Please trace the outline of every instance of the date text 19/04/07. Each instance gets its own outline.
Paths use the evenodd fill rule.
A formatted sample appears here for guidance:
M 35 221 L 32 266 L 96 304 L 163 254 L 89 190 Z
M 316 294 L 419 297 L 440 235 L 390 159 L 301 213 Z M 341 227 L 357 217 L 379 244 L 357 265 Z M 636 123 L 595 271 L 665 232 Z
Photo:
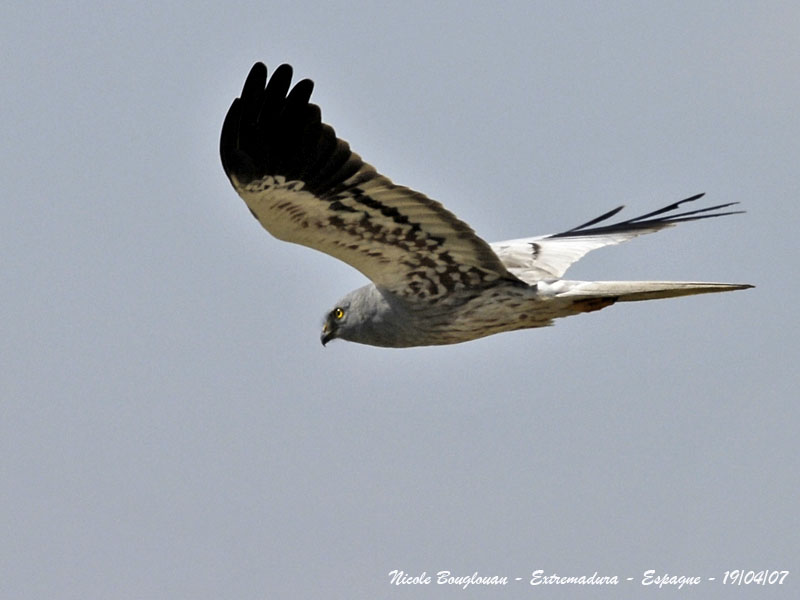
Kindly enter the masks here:
M 526 581 L 532 586 L 547 585 L 614 585 L 637 582 L 643 586 L 683 588 L 699 585 L 704 582 L 713 583 L 720 582 L 724 585 L 782 585 L 790 571 L 765 570 L 759 571 L 732 570 L 725 572 L 723 578 L 664 574 L 651 570 L 645 571 L 640 578 L 628 577 L 621 578 L 616 575 L 600 575 L 596 572 L 590 575 L 570 576 L 562 576 L 555 573 L 547 574 L 542 570 L 533 571 L 529 578 L 494 575 L 481 575 L 476 571 L 470 575 L 455 575 L 450 571 L 439 571 L 434 575 L 429 575 L 424 571 L 418 575 L 413 575 L 401 570 L 389 571 L 390 585 L 428 585 L 432 584 L 457 586 L 465 589 L 471 586 L 504 586 Z

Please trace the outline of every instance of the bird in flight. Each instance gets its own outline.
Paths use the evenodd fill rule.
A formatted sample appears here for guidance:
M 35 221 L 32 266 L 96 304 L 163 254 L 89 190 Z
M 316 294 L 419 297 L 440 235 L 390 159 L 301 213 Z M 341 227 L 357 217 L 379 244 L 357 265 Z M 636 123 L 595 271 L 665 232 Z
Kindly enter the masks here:
M 557 318 L 599 310 L 615 303 L 746 289 L 750 284 L 656 281 L 573 281 L 562 279 L 569 266 L 593 249 L 616 244 L 684 222 L 739 213 L 728 209 L 736 202 L 686 211 L 682 206 L 703 196 L 699 194 L 636 218 L 608 224 L 622 206 L 561 233 L 489 243 L 439 203 L 418 192 L 395 184 L 364 161 L 322 120 L 320 107 L 309 102 L 314 82 L 305 78 L 292 87 L 292 67 L 281 64 L 268 80 L 267 66 L 256 62 L 245 81 L 240 97 L 234 100 L 224 121 L 219 146 L 225 173 L 256 219 L 275 237 L 319 250 L 350 264 L 372 282 L 345 295 L 326 316 L 321 335 L 323 345 L 335 338 L 382 347 L 408 347 L 459 343 L 502 332 L 550 325 Z

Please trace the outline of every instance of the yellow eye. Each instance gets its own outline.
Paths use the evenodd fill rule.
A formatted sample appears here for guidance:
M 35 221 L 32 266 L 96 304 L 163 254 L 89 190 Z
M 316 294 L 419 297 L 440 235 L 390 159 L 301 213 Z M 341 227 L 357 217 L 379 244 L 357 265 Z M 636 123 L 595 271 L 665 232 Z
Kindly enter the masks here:
M 344 310 L 338 307 L 334 309 L 333 314 L 334 318 L 338 320 L 342 319 L 344 316 Z

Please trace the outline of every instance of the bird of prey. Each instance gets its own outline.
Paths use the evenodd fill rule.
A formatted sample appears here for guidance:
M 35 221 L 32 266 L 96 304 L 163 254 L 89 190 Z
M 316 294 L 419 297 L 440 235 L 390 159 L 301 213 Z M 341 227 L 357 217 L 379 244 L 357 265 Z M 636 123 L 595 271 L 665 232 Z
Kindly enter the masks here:
M 752 288 L 746 284 L 656 281 L 573 281 L 562 279 L 568 267 L 591 250 L 619 243 L 684 222 L 738 213 L 729 209 L 735 202 L 691 210 L 678 208 L 703 196 L 699 194 L 636 218 L 607 224 L 622 206 L 561 233 L 488 244 L 467 225 L 439 203 L 418 192 L 395 184 L 366 163 L 322 120 L 320 107 L 309 102 L 314 83 L 306 78 L 292 87 L 292 68 L 284 63 L 268 79 L 265 64 L 255 63 L 245 81 L 240 97 L 234 100 L 223 123 L 220 144 L 221 159 L 226 174 L 257 220 L 275 237 L 319 250 L 350 264 L 372 282 L 345 295 L 325 317 L 321 338 L 323 345 L 335 338 L 382 347 L 408 347 L 459 343 L 502 332 L 550 325 L 557 318 L 601 309 L 616 303 Z

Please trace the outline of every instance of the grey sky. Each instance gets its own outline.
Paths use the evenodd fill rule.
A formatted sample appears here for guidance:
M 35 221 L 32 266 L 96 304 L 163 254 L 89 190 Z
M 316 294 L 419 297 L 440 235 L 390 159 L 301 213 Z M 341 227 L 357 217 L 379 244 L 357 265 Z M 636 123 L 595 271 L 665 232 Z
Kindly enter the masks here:
M 0 379 L 0 598 L 192 598 L 529 597 L 538 590 L 522 584 L 498 590 L 389 586 L 389 570 L 495 574 L 529 578 L 531 571 L 640 577 L 645 569 L 718 578 L 728 569 L 790 569 L 787 584 L 742 595 L 798 596 L 797 298 L 800 53 L 800 8 L 791 2 L 741 3 L 508 3 L 480 9 L 464 3 L 321 3 L 228 2 L 212 8 L 189 3 L 13 3 L 0 21 L 3 161 Z M 361 274 L 325 255 L 274 240 L 260 228 L 225 179 L 216 150 L 222 118 L 254 61 L 293 63 L 297 77 L 312 77 L 324 118 L 362 156 L 389 177 L 441 201 L 489 241 L 559 231 L 625 203 L 630 217 L 701 191 L 709 204 L 740 201 L 747 214 L 687 225 L 589 255 L 568 273 L 573 279 L 682 279 L 754 283 L 752 291 L 624 305 L 561 321 L 549 329 L 504 334 L 454 347 L 393 350 L 319 341 L 320 320 L 338 298 L 364 281 Z M 548 588 L 547 597 L 647 597 L 641 586 L 598 589 Z M 729 597 L 720 582 L 703 584 L 703 598 Z

